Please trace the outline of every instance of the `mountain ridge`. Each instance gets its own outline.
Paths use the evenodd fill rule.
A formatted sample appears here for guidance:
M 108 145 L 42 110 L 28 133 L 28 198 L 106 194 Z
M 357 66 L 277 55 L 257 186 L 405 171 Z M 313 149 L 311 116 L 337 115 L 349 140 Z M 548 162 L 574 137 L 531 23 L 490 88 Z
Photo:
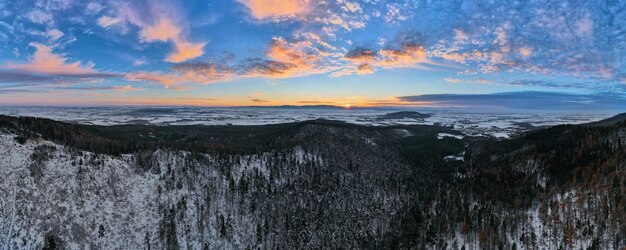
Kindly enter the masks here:
M 585 125 L 590 126 L 613 126 L 617 124 L 622 123 L 626 121 L 626 111 L 625 113 L 621 113 L 609 118 L 602 120 L 585 124 Z

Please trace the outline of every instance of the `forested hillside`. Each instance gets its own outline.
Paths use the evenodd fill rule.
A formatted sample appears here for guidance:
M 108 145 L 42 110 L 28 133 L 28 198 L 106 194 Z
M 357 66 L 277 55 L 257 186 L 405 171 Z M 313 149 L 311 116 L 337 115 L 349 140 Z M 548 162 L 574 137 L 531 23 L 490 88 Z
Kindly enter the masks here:
M 372 127 L 322 120 L 263 126 L 148 126 L 144 125 L 98 126 L 76 125 L 44 119 L 3 117 L 0 121 L 0 245 L 16 248 L 191 249 L 443 249 L 623 249 L 626 245 L 626 124 L 619 122 L 598 126 L 560 126 L 538 131 L 513 139 L 437 137 L 440 133 L 459 134 L 453 128 L 433 126 L 398 126 Z

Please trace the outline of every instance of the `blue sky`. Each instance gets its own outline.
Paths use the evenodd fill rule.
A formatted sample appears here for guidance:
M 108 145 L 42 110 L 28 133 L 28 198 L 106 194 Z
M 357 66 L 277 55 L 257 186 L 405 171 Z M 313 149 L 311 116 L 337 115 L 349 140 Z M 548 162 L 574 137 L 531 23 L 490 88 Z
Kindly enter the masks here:
M 323 104 L 353 106 L 474 106 L 523 108 L 526 102 L 531 110 L 546 108 L 581 109 L 626 109 L 626 1 L 490 1 L 338 0 L 316 1 L 311 0 L 119 1 L 36 0 L 18 1 L 0 0 L 0 104 L 103 105 L 134 104 L 219 106 L 226 105 L 292 105 Z M 502 93 L 523 98 L 513 106 L 502 100 Z M 469 99 L 491 100 L 489 106 L 483 102 L 467 103 Z

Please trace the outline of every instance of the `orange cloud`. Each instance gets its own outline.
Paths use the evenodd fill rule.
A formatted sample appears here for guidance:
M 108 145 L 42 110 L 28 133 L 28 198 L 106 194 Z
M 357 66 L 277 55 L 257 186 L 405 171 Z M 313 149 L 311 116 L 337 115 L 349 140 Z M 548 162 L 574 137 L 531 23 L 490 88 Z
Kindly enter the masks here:
M 312 45 L 307 41 L 290 44 L 283 39 L 277 38 L 273 40 L 267 55 L 270 59 L 282 62 L 293 64 L 295 70 L 306 70 L 310 68 L 319 59 L 314 55 L 304 51 Z
M 173 72 L 138 72 L 126 74 L 126 78 L 133 81 L 147 81 L 159 83 L 168 88 L 179 89 L 182 84 L 193 83 L 207 84 L 226 81 L 238 77 L 253 77 L 284 78 L 325 73 L 338 69 L 338 67 L 327 64 L 329 58 L 341 58 L 342 54 L 325 52 L 336 48 L 327 46 L 319 39 L 312 39 L 296 41 L 288 41 L 282 38 L 274 38 L 265 54 L 265 58 L 251 58 L 236 66 L 228 66 L 223 64 L 196 62 L 180 63 L 172 67 Z M 161 40 L 176 34 L 168 23 L 160 24 L 163 28 L 161 33 L 147 29 L 144 35 L 144 39 Z M 194 44 L 189 44 L 181 54 L 194 53 Z M 371 71 L 371 68 L 366 65 L 361 67 L 361 71 Z M 174 54 L 167 59 L 171 61 L 178 61 Z M 196 52 L 201 49 L 198 45 Z
M 390 68 L 407 67 L 417 67 L 421 63 L 428 63 L 429 61 L 427 52 L 422 45 L 403 45 L 401 49 L 382 49 L 377 52 L 369 49 L 361 48 L 357 48 L 347 53 L 344 58 L 350 61 L 355 66 L 350 66 L 340 71 L 334 72 L 330 76 L 337 77 L 354 74 L 368 74 L 373 73 L 376 67 Z
M 317 49 L 310 41 L 289 42 L 281 38 L 274 38 L 266 54 L 269 60 L 258 59 L 250 60 L 244 66 L 245 76 L 252 77 L 260 76 L 274 78 L 284 78 L 304 75 L 324 73 L 330 71 L 330 68 L 318 65 L 321 61 L 324 53 Z
M 240 2 L 246 6 L 249 10 L 251 15 L 255 18 L 260 20 L 263 19 L 280 17 L 289 16 L 295 16 L 307 14 L 310 10 L 310 0 L 240 0 Z
M 438 55 L 442 58 L 446 60 L 447 60 L 460 63 L 464 63 L 466 59 L 467 58 L 463 55 L 458 53 L 444 53 L 436 52 L 434 53 Z
M 425 63 L 429 62 L 428 56 L 426 51 L 423 46 L 415 45 L 404 45 L 401 50 L 389 49 L 384 49 L 379 52 L 381 56 L 381 60 L 377 61 L 377 65 L 384 67 L 411 67 L 419 63 Z

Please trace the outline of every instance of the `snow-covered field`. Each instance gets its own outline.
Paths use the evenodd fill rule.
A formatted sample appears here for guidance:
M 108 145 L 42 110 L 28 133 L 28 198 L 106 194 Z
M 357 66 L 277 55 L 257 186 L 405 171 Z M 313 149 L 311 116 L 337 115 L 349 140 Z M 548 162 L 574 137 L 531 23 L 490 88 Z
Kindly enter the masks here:
M 471 112 L 467 110 L 417 109 L 382 108 L 363 108 L 295 107 L 148 107 L 124 106 L 122 107 L 0 107 L 0 114 L 15 116 L 26 116 L 47 118 L 63 121 L 85 124 L 106 125 L 134 124 L 171 125 L 258 125 L 283 123 L 317 119 L 327 119 L 338 120 L 356 124 L 379 126 L 404 124 L 408 125 L 415 124 L 451 126 L 469 136 L 493 136 L 501 138 L 506 138 L 534 127 L 549 126 L 563 124 L 577 124 L 600 120 L 610 117 L 615 114 L 568 114 L 550 113 L 546 114 L 534 113 L 499 113 Z M 431 117 L 423 119 L 381 119 L 382 115 L 399 111 L 414 111 L 431 114 Z

